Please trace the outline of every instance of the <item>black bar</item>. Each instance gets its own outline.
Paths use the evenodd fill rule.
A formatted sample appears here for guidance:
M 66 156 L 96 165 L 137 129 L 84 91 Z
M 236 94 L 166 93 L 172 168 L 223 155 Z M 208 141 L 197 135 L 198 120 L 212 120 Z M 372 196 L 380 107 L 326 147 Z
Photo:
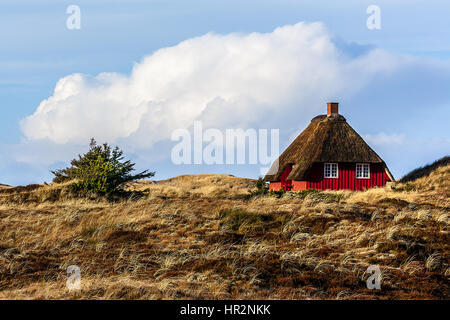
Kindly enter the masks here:
M 135 317 L 147 319 L 161 319 L 165 320 L 180 319 L 304 319 L 313 317 L 338 316 L 353 317 L 357 318 L 378 316 L 382 319 L 389 315 L 392 309 L 397 309 L 404 317 L 425 310 L 435 313 L 441 309 L 444 315 L 448 309 L 448 301 L 408 301 L 378 300 L 360 301 L 346 300 L 342 301 L 328 300 L 296 301 L 264 300 L 224 300 L 186 301 L 182 300 L 170 301 L 90 301 L 0 301 L 0 309 L 3 313 L 11 310 L 16 318 L 23 312 L 43 311 L 47 314 L 62 316 L 63 314 L 82 319 L 87 317 L 100 316 L 107 319 L 107 314 L 113 314 L 115 318 L 119 317 L 125 320 L 131 320 L 130 317 Z M 59 308 L 63 313 L 57 312 Z

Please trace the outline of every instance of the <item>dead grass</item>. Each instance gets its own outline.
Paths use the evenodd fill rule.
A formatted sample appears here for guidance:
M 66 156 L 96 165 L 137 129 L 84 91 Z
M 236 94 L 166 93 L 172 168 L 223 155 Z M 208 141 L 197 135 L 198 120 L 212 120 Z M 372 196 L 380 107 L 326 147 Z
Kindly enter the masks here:
M 385 188 L 372 189 L 362 192 L 339 191 L 288 193 L 280 198 L 269 196 L 248 197 L 248 189 L 254 185 L 252 180 L 220 175 L 181 176 L 154 184 L 143 182 L 128 187 L 144 192 L 146 196 L 139 199 L 129 198 L 113 203 L 101 198 L 74 198 L 63 184 L 33 187 L 0 193 L 0 299 L 449 299 L 449 221 L 448 190 L 436 189 L 402 191 Z M 381 290 L 369 290 L 366 286 L 366 268 L 373 263 L 379 265 L 382 272 Z M 69 291 L 66 287 L 66 268 L 77 264 L 81 270 L 81 291 Z
M 150 193 L 151 196 L 170 197 L 193 197 L 197 196 L 220 197 L 230 197 L 234 198 L 239 197 L 248 197 L 250 189 L 255 189 L 255 179 L 238 178 L 231 175 L 219 174 L 201 174 L 199 175 L 184 175 L 161 181 L 154 181 L 144 180 L 139 182 L 129 183 L 125 188 L 130 191 L 142 191 Z
M 404 190 L 409 191 L 415 190 L 416 191 L 432 191 L 437 190 L 445 191 L 448 197 L 450 194 L 450 164 L 442 165 L 438 167 L 430 173 L 415 180 L 410 181 L 403 183 L 398 184 L 396 187 L 397 190 L 404 191 Z M 447 158 L 447 164 L 448 162 L 448 156 Z

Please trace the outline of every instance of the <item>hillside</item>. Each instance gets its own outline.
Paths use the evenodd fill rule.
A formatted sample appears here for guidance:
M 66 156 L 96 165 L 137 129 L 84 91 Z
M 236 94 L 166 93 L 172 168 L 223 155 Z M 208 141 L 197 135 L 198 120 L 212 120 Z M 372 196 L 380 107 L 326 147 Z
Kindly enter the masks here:
M 74 197 L 67 185 L 33 186 L 0 190 L 0 299 L 9 299 L 242 299 L 449 299 L 450 255 L 449 244 L 450 190 L 441 187 L 429 188 L 426 179 L 431 179 L 434 186 L 448 186 L 450 166 L 443 166 L 418 180 L 410 182 L 415 187 L 399 184 L 393 188 L 373 189 L 362 192 L 338 191 L 288 193 L 281 197 L 274 195 L 248 197 L 248 190 L 255 181 L 224 175 L 188 175 L 157 182 L 142 181 L 128 186 L 129 190 L 141 191 L 142 195 L 111 203 L 101 198 L 81 199 Z M 382 272 L 381 290 L 366 289 L 366 270 L 369 265 L 379 265 Z M 81 292 L 68 291 L 66 268 L 77 264 L 81 270 Z
M 429 176 L 430 174 L 434 172 L 434 175 L 439 178 L 441 173 L 437 170 L 443 167 L 448 167 L 450 164 L 450 156 L 446 156 L 434 162 L 433 163 L 420 168 L 418 168 L 412 171 L 400 179 L 400 182 L 404 183 L 413 181 L 422 178 Z
M 160 181 L 152 181 L 144 180 L 137 182 L 131 183 L 127 185 L 127 190 L 136 191 L 150 191 L 150 193 L 159 193 L 160 195 L 175 196 L 183 196 L 195 194 L 199 195 L 218 196 L 223 196 L 227 195 L 235 197 L 239 195 L 248 195 L 248 190 L 254 188 L 255 180 L 235 177 L 231 175 L 219 174 L 201 174 L 197 175 L 184 175 Z

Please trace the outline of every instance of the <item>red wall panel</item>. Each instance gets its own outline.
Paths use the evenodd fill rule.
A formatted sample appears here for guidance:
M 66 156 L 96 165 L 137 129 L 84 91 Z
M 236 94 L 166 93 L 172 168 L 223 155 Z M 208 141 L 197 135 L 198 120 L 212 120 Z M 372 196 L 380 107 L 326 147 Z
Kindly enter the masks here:
M 280 177 L 280 181 L 278 182 L 270 182 L 269 186 L 270 190 L 273 190 L 277 191 L 281 189 L 282 188 L 285 190 L 291 190 L 292 188 L 292 180 L 287 180 L 287 178 L 290 173 L 292 169 L 292 165 L 288 164 L 282 173 Z
M 280 188 L 297 191 L 307 189 L 314 189 L 323 190 L 327 189 L 334 190 L 344 189 L 353 190 L 362 190 L 377 186 L 384 186 L 390 180 L 386 173 L 383 164 L 370 164 L 370 179 L 356 179 L 356 163 L 338 163 L 338 178 L 324 178 L 324 163 L 315 163 L 306 175 L 305 181 L 297 181 L 285 180 L 293 168 L 289 165 L 287 166 L 280 177 L 280 182 L 270 182 L 270 190 L 280 190 Z
M 333 190 L 343 189 L 356 190 L 361 190 L 377 186 L 384 186 L 389 180 L 382 164 L 370 164 L 370 179 L 356 179 L 356 163 L 338 163 L 338 169 L 339 173 L 337 178 L 324 178 L 324 163 L 315 163 L 309 171 L 305 180 L 308 180 L 307 188 L 312 188 L 322 190 L 328 189 Z
M 281 189 L 281 182 L 270 182 L 269 187 L 270 191 L 271 190 L 277 191 Z

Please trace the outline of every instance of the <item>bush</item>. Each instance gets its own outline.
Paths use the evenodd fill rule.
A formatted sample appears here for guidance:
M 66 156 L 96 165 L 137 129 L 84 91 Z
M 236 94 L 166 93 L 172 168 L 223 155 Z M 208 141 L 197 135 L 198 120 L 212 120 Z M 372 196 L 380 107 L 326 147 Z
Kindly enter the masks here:
M 273 190 L 270 190 L 269 194 L 272 196 L 276 197 L 277 198 L 282 198 L 286 193 L 286 192 L 283 188 L 279 188 L 281 189 L 277 191 Z
M 251 197 L 252 196 L 264 195 L 267 194 L 269 192 L 269 188 L 267 184 L 262 177 L 259 177 L 257 181 L 256 182 L 256 190 L 250 190 L 249 192 Z
M 71 166 L 60 170 L 50 171 L 55 175 L 53 182 L 59 183 L 71 180 L 76 180 L 73 186 L 78 191 L 90 192 L 100 194 L 110 194 L 119 191 L 119 187 L 125 183 L 154 176 L 155 173 L 147 170 L 134 175 L 130 173 L 134 170 L 134 164 L 128 160 L 124 162 L 123 152 L 118 147 L 112 148 L 106 143 L 101 146 L 97 144 L 95 140 L 91 139 L 89 151 L 83 155 L 79 155 L 78 158 L 71 161 Z

